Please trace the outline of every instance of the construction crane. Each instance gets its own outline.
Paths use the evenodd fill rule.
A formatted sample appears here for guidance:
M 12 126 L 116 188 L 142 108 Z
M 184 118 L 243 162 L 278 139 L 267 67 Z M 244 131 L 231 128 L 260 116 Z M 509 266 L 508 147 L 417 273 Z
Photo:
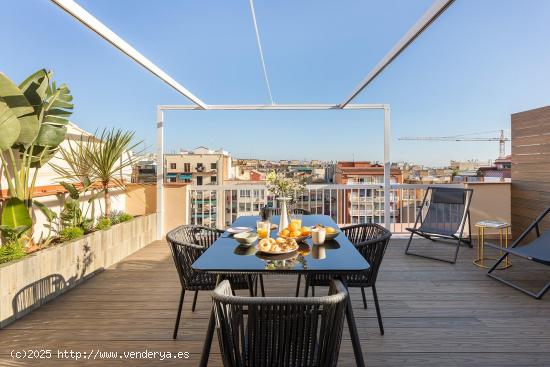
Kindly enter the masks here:
M 498 130 L 484 132 L 452 136 L 430 137 L 402 137 L 397 140 L 414 140 L 437 141 L 455 141 L 459 142 L 464 141 L 486 141 L 490 142 L 497 141 L 499 142 L 499 159 L 505 158 L 505 142 L 510 141 L 510 138 L 505 137 L 504 130 L 500 130 L 500 136 L 498 137 L 471 137 L 471 135 L 477 135 L 495 132 L 498 132 Z

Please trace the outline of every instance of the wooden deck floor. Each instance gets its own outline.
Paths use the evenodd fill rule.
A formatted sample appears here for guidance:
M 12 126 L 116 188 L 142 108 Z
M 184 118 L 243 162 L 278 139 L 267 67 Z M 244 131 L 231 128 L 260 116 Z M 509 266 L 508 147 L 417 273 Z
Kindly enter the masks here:
M 472 265 L 473 249 L 462 248 L 456 266 L 404 255 L 405 240 L 396 239 L 391 242 L 380 272 L 378 287 L 386 331 L 385 337 L 379 334 L 371 295 L 368 291 L 369 308 L 364 310 L 357 289 L 351 292 L 367 366 L 550 366 L 550 295 L 541 301 L 534 300 L 487 277 L 484 271 Z M 0 331 L 0 366 L 71 366 L 76 364 L 74 359 L 58 358 L 58 350 L 85 353 L 118 352 L 117 359 L 83 359 L 77 364 L 87 366 L 154 366 L 158 365 L 197 366 L 210 309 L 208 292 L 201 292 L 196 313 L 191 313 L 192 294 L 186 297 L 178 341 L 171 338 L 180 287 L 167 245 L 162 242 L 156 242 L 23 318 Z M 529 281 L 534 285 L 541 284 L 536 279 L 550 279 L 550 272 L 542 267 L 516 260 L 509 272 L 511 278 Z M 268 295 L 294 294 L 295 277 L 268 277 L 266 283 Z M 190 359 L 124 359 L 123 352 L 190 352 Z M 11 350 L 50 349 L 53 354 L 52 359 L 11 359 Z M 354 366 L 350 340 L 346 335 L 341 347 L 341 366 Z M 215 339 L 211 357 L 211 365 L 220 366 L 220 360 Z M 438 252 L 450 249 L 443 245 L 435 247 Z M 430 246 L 419 240 L 419 246 Z

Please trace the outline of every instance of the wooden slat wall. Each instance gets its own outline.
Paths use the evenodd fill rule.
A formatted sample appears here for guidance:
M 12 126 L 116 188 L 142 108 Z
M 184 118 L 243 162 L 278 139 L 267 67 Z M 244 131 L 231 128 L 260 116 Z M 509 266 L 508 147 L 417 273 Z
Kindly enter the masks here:
M 550 205 L 550 106 L 543 107 L 513 114 L 511 119 L 512 139 L 512 227 L 515 238 L 546 208 Z M 550 217 L 543 222 L 542 228 L 550 228 Z

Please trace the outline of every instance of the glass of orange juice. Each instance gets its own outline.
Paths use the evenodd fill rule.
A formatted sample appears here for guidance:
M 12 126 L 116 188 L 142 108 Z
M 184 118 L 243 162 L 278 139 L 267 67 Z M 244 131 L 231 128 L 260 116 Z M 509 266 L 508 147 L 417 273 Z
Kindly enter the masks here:
M 269 238 L 270 236 L 270 222 L 268 221 L 257 221 L 257 231 L 259 238 L 263 239 L 264 238 Z
M 302 226 L 302 215 L 300 214 L 293 214 L 291 215 L 291 219 L 290 226 L 288 226 L 294 230 L 300 230 Z

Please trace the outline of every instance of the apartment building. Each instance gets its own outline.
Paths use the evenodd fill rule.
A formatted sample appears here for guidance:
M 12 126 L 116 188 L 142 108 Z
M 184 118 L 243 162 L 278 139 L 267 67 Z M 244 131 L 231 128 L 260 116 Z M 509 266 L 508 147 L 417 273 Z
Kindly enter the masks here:
M 223 150 L 211 150 L 202 146 L 190 151 L 182 151 L 176 154 L 165 154 L 165 179 L 167 183 L 187 183 L 198 186 L 205 185 L 221 185 L 225 180 L 233 177 L 232 159 L 229 153 Z
M 147 156 L 137 157 L 136 162 L 132 167 L 132 174 L 131 183 L 156 183 L 157 167 L 156 157 L 153 155 L 145 155 Z
M 339 203 L 339 223 L 349 223 L 353 224 L 377 222 L 384 222 L 384 193 L 382 189 L 372 188 L 359 188 L 340 191 L 338 199 Z M 384 181 L 384 169 L 383 165 L 366 161 L 357 162 L 353 161 L 341 161 L 336 163 L 335 172 L 335 183 L 343 185 L 355 185 L 359 184 L 376 185 L 383 185 Z M 399 205 L 396 192 L 392 192 L 390 196 L 392 208 L 391 214 L 394 220 L 398 221 Z M 390 180 L 392 184 L 403 183 L 403 178 L 402 171 L 396 166 L 392 166 Z
M 223 185 L 226 180 L 234 179 L 234 171 L 230 154 L 222 149 L 214 150 L 202 146 L 190 151 L 182 151 L 176 154 L 165 154 L 165 179 L 167 183 L 185 183 L 199 187 L 205 186 L 205 190 L 191 190 L 189 199 L 190 201 L 190 222 L 197 225 L 212 226 L 216 225 L 219 206 L 217 192 L 215 189 L 210 190 L 206 189 L 208 186 L 219 185 Z

